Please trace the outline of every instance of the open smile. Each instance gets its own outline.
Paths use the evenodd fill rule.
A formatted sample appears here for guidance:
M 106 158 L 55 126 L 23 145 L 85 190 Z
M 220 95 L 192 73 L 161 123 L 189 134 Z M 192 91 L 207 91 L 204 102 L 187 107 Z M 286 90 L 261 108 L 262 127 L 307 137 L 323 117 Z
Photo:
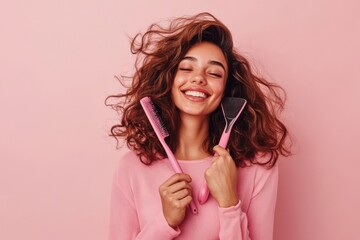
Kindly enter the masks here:
M 206 91 L 202 89 L 189 88 L 191 89 L 185 89 L 180 91 L 188 98 L 194 99 L 204 99 L 210 96 L 210 94 Z
M 186 90 L 188 91 L 184 91 L 184 94 L 188 96 L 196 97 L 201 98 L 205 98 L 208 96 L 203 92 L 196 91 L 190 90 Z

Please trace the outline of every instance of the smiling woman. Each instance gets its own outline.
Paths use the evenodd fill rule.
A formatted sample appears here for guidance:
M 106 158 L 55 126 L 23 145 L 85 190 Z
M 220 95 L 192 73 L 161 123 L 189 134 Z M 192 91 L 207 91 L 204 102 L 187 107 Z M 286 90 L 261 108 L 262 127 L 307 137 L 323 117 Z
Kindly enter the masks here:
M 196 44 L 187 52 L 185 56 L 180 62 L 176 73 L 174 79 L 171 92 L 172 100 L 175 105 L 179 110 L 180 117 L 183 118 L 187 114 L 200 117 L 203 122 L 219 105 L 224 95 L 225 88 L 227 77 L 227 65 L 225 57 L 220 48 L 215 44 L 208 42 L 202 42 Z
M 279 154 L 286 155 L 291 153 L 285 145 L 287 130 L 276 114 L 282 108 L 284 103 L 277 91 L 282 89 L 257 76 L 253 73 L 247 60 L 234 50 L 231 33 L 226 26 L 209 13 L 202 13 L 194 16 L 178 18 L 171 21 L 168 26 L 152 24 L 144 34 L 139 34 L 132 40 L 132 52 L 138 56 L 135 65 L 136 72 L 132 78 L 132 84 L 125 93 L 109 96 L 109 98 L 126 99 L 112 106 L 121 113 L 121 122 L 111 128 L 112 136 L 125 139 L 130 150 L 121 157 L 115 176 L 112 195 L 110 239 L 237 239 L 270 240 L 272 236 L 276 197 L 278 169 L 276 164 Z M 140 99 L 150 97 L 159 110 L 158 114 L 170 135 L 166 140 L 184 173 L 174 173 L 170 163 L 166 160 L 167 156 L 140 104 Z M 248 103 L 238 121 L 234 123 L 227 150 L 217 145 L 225 126 L 225 122 L 221 112 L 220 104 L 224 97 L 234 97 L 246 99 Z M 210 200 L 201 206 L 196 197 L 204 180 L 204 175 L 211 195 Z M 193 215 L 187 206 L 194 203 L 198 208 L 198 214 Z M 265 89 L 267 95 L 260 89 Z

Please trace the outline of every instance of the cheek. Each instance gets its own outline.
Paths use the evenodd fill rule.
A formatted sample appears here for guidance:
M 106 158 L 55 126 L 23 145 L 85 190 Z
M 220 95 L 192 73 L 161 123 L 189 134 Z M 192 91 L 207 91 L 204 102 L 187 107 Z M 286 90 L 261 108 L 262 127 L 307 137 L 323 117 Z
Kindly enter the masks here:
M 216 92 L 218 94 L 223 95 L 223 94 L 225 90 L 225 86 L 226 86 L 224 81 L 220 81 L 222 82 L 217 82 L 213 84 L 213 88 L 214 92 Z
M 174 83 L 171 89 L 171 93 L 170 91 L 172 101 L 174 101 L 176 91 L 175 93 L 175 86 Z
M 179 82 L 179 79 L 175 77 L 173 83 L 172 82 L 171 93 L 171 100 L 172 98 L 173 102 L 176 102 L 177 96 L 179 93 L 179 88 L 181 84 L 181 82 Z
M 179 87 L 180 84 L 181 86 L 181 77 L 176 74 L 174 77 L 172 85 L 172 89 L 176 89 L 174 88 Z

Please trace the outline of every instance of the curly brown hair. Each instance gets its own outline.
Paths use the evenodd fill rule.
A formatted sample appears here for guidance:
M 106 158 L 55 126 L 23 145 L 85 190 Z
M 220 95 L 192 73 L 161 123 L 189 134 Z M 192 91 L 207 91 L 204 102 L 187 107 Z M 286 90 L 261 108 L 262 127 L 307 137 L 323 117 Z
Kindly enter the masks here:
M 187 52 L 194 44 L 204 41 L 210 42 L 220 47 L 227 61 L 229 72 L 225 92 L 225 97 L 240 97 L 246 99 L 248 103 L 239 119 L 233 127 L 228 147 L 237 166 L 245 166 L 244 160 L 248 160 L 253 163 L 273 166 L 280 155 L 289 156 L 290 151 L 286 143 L 288 132 L 284 124 L 279 120 L 277 115 L 283 110 L 285 94 L 284 90 L 277 85 L 255 75 L 247 59 L 234 49 L 231 32 L 223 23 L 209 13 L 201 13 L 194 16 L 172 19 L 168 25 L 152 24 L 144 34 L 139 33 L 131 40 L 131 52 L 137 56 L 135 63 L 135 73 L 132 77 L 132 85 L 127 87 L 127 92 L 108 96 L 104 103 L 119 111 L 122 117 L 120 123 L 111 127 L 111 135 L 117 139 L 125 139 L 128 147 L 136 152 L 143 164 L 150 164 L 154 161 L 165 158 L 166 154 L 156 136 L 139 102 L 142 97 L 149 96 L 158 107 L 160 116 L 171 135 L 166 140 L 173 152 L 178 146 L 178 127 L 180 123 L 179 113 L 171 99 L 171 88 L 178 65 Z M 209 135 L 203 145 L 205 150 L 210 154 L 214 154 L 212 147 L 218 144 L 225 122 L 219 106 L 210 116 Z M 256 154 L 270 154 L 267 162 L 256 162 Z M 114 104 L 106 103 L 110 98 L 123 99 Z M 126 77 L 122 77 L 119 82 L 123 83 Z

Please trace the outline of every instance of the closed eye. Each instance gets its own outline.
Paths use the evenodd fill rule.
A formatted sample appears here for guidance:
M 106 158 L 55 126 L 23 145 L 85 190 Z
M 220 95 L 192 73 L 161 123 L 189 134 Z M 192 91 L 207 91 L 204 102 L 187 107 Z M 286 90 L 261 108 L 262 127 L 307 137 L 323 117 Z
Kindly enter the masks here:
M 217 73 L 208 73 L 211 75 L 215 77 L 220 78 L 222 77 L 222 75 Z
M 179 70 L 184 71 L 192 71 L 192 69 L 188 68 L 179 68 Z

